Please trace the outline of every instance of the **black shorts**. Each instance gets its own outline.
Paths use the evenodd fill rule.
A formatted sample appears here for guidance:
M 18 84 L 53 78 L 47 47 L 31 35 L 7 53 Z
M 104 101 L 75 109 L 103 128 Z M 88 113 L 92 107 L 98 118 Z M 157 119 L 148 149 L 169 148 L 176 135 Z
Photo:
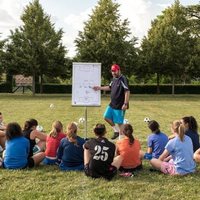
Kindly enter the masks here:
M 104 173 L 102 172 L 98 172 L 95 170 L 89 167 L 89 164 L 88 164 L 84 166 L 84 171 L 86 175 L 87 176 L 91 176 L 93 178 L 100 178 L 102 177 L 108 180 L 111 180 L 117 173 L 117 168 L 114 166 L 110 165 L 108 169 L 109 170 L 104 171 Z
M 140 170 L 144 168 L 143 167 L 142 164 L 134 168 L 126 168 L 120 167 L 119 170 L 121 172 L 135 172 Z
M 25 167 L 32 168 L 35 166 L 34 160 L 31 156 L 30 158 L 29 156 L 27 166 Z

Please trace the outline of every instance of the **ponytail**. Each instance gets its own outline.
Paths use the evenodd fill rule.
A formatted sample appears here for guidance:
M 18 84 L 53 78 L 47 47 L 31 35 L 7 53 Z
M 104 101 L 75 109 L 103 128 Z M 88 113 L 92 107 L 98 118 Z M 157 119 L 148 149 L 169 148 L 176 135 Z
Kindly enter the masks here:
M 184 127 L 183 124 L 180 124 L 180 125 L 178 129 L 178 134 L 181 141 L 183 141 L 185 133 Z
M 70 141 L 71 142 L 76 145 L 77 145 L 77 128 L 76 124 L 72 122 L 73 123 L 68 124 L 67 129 L 67 136 Z
M 129 124 L 125 124 L 123 127 L 123 134 L 129 138 L 129 144 L 132 145 L 134 143 L 133 130 L 132 126 Z

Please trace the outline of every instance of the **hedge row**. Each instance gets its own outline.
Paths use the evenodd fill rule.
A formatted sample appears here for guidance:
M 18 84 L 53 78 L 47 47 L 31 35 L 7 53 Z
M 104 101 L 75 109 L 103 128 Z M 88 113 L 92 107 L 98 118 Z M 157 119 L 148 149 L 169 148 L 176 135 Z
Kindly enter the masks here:
M 62 94 L 68 93 L 66 94 L 71 94 L 72 90 L 72 86 L 70 85 L 50 84 L 44 84 L 43 87 L 43 93 L 45 94 L 64 93 Z M 156 94 L 157 92 L 157 86 L 155 85 L 130 85 L 130 89 L 131 93 L 136 94 Z M 175 94 L 200 94 L 200 85 L 175 85 Z M 11 84 L 6 83 L 2 83 L 1 85 L 0 83 L 0 92 L 3 93 L 11 93 L 12 91 Z M 170 85 L 160 85 L 160 94 L 171 94 L 172 92 L 172 86 Z M 36 85 L 36 93 L 38 93 L 40 92 L 39 85 Z
M 12 93 L 12 84 L 8 83 L 4 82 L 6 83 L 0 83 L 0 93 Z

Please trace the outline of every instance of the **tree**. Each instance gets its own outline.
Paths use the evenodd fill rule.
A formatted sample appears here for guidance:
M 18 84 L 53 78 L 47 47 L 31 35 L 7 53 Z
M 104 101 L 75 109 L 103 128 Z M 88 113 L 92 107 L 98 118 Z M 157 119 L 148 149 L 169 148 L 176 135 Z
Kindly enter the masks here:
M 136 63 L 137 58 L 136 49 L 134 46 L 137 38 L 133 37 L 129 39 L 130 35 L 130 31 L 128 27 L 129 23 L 127 19 L 123 20 L 124 21 L 120 20 L 119 8 L 119 4 L 115 3 L 111 0 L 99 0 L 98 4 L 93 11 L 88 21 L 84 23 L 84 30 L 79 32 L 79 34 L 75 41 L 77 49 L 77 56 L 76 60 L 87 62 L 102 62 L 102 75 L 105 80 L 110 80 L 110 72 L 109 74 L 111 64 L 117 63 L 123 67 L 123 72 L 127 72 L 129 76 L 130 75 Z
M 62 37 L 63 33 L 62 29 L 56 31 L 53 24 L 51 23 L 50 18 L 47 14 L 45 14 L 38 0 L 35 0 L 25 8 L 21 18 L 24 24 L 18 28 L 11 32 L 9 43 L 7 45 L 7 53 L 5 61 L 8 65 L 8 71 L 14 73 L 21 73 L 27 76 L 33 76 L 33 94 L 35 94 L 35 87 L 36 77 L 41 77 L 41 87 L 42 85 L 43 75 L 50 77 L 55 77 L 60 76 L 66 73 L 66 68 L 65 64 L 66 62 L 65 55 L 67 51 L 65 49 L 61 42 Z
M 199 78 L 200 76 L 200 38 L 200 4 L 196 4 L 198 5 L 193 5 L 189 6 L 186 8 L 187 16 L 189 22 L 191 34 L 191 36 L 193 39 L 194 43 L 194 47 L 192 52 L 191 53 L 190 65 L 189 66 L 187 69 L 187 73 L 190 74 L 191 77 L 195 78 Z
M 3 50 L 5 42 L 5 40 L 0 40 L 0 78 L 1 80 L 1 76 L 3 72 L 4 71 L 3 66 L 2 60 L 4 52 Z
M 189 25 L 185 13 L 184 7 L 180 5 L 180 1 L 176 0 L 172 6 L 163 11 L 162 15 L 158 16 L 157 19 L 152 22 L 152 28 L 149 30 L 147 38 L 143 40 L 142 47 L 142 53 L 145 58 L 145 65 L 149 66 L 148 69 L 151 73 L 157 73 L 158 78 L 157 79 L 157 84 L 159 85 L 159 76 L 162 75 L 171 76 L 173 85 L 172 89 L 172 93 L 174 93 L 174 88 L 175 78 L 185 74 L 186 68 L 189 64 L 191 48 L 192 48 L 193 40 L 190 34 Z M 159 93 L 159 86 L 158 91 Z

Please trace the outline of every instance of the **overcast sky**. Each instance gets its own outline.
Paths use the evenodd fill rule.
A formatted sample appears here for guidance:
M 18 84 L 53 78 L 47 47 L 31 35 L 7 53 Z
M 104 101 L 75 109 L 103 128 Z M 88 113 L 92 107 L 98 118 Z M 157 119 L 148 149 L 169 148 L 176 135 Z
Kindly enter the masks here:
M 46 13 L 51 16 L 51 20 L 55 25 L 56 29 L 62 28 L 64 32 L 63 42 L 66 46 L 68 50 L 68 56 L 73 57 L 75 54 L 74 40 L 77 36 L 78 32 L 83 30 L 83 21 L 87 21 L 88 17 L 92 10 L 97 4 L 98 0 L 39 0 Z M 113 0 L 121 5 L 120 7 L 120 11 L 122 19 L 127 18 L 130 22 L 130 27 L 134 35 L 140 39 L 147 34 L 147 30 L 150 28 L 151 19 L 152 21 L 157 15 L 161 14 L 162 10 L 171 5 L 175 0 Z M 10 30 L 20 26 L 22 23 L 20 17 L 22 13 L 25 6 L 29 4 L 30 0 L 0 0 L 0 31 L 1 35 L 0 39 L 6 38 L 10 34 Z M 180 0 L 181 4 L 184 5 L 198 4 L 200 0 Z

